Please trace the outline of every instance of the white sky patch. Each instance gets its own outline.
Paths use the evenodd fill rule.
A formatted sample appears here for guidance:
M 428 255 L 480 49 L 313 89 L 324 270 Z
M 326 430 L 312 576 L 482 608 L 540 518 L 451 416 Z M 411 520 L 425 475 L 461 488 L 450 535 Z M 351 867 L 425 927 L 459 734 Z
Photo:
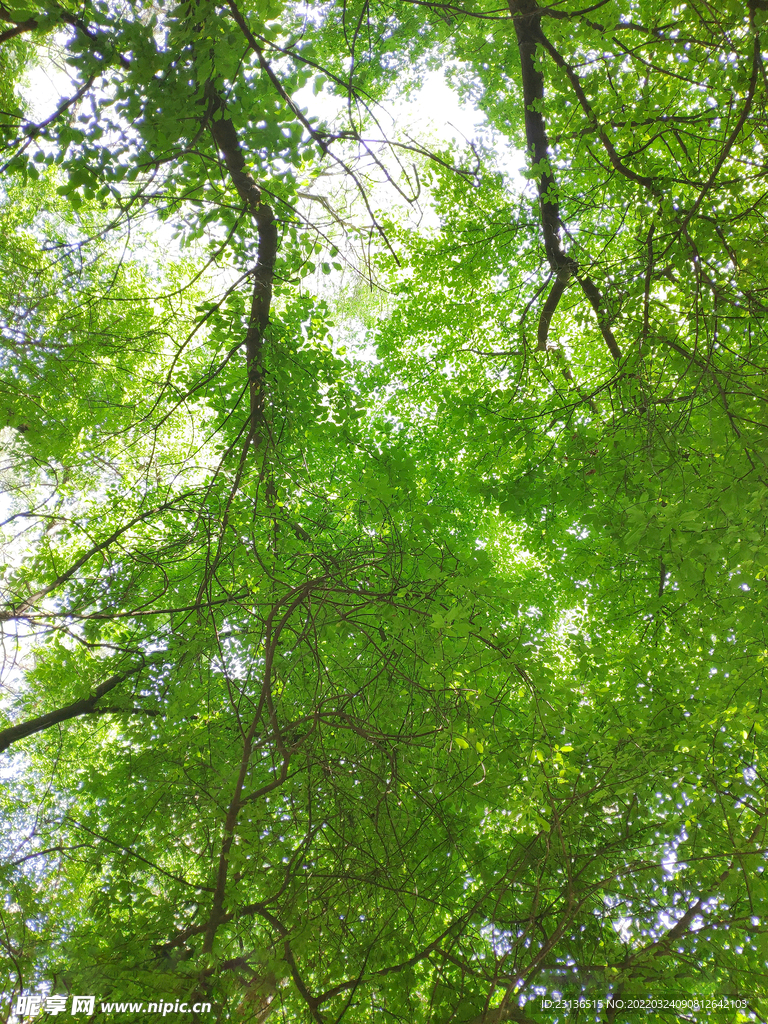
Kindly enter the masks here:
M 29 107 L 28 115 L 32 120 L 41 121 L 52 114 L 60 103 L 74 94 L 78 87 L 73 78 L 73 72 L 68 70 L 63 60 L 57 56 L 56 47 L 47 48 L 39 47 L 36 64 L 27 67 L 21 92 Z
M 443 71 L 435 71 L 427 75 L 420 91 L 408 100 L 401 100 L 393 110 L 395 124 L 407 123 L 418 136 L 435 135 L 443 143 L 474 141 L 485 124 L 484 115 L 476 109 L 461 103 L 455 91 L 447 85 Z
M 426 151 L 455 148 L 457 153 L 466 152 L 474 144 L 493 142 L 495 133 L 488 127 L 484 114 L 468 102 L 462 102 L 457 92 L 449 86 L 443 70 L 426 73 L 421 88 L 407 97 L 392 97 L 372 106 L 371 111 L 380 126 L 372 125 L 364 133 L 372 151 L 378 150 L 377 142 L 386 150 L 386 138 L 395 138 L 406 144 L 412 143 Z M 38 63 L 29 67 L 21 92 L 29 106 L 28 115 L 33 120 L 41 121 L 50 116 L 61 102 L 76 92 L 75 69 L 67 67 L 60 47 L 63 37 L 46 49 L 39 48 Z M 347 117 L 347 99 L 322 89 L 316 96 L 313 81 L 293 95 L 292 100 L 312 118 L 319 118 L 343 128 Z M 504 173 L 515 191 L 521 191 L 527 182 L 520 172 L 525 164 L 525 155 L 506 145 L 495 147 L 497 168 Z M 368 187 L 374 185 L 374 200 L 382 199 L 385 208 L 395 205 L 406 209 L 408 205 L 392 186 L 382 181 L 378 186 L 387 196 L 375 196 L 378 189 L 366 174 Z M 428 196 L 424 196 L 417 210 L 410 211 L 422 227 L 438 227 Z M 413 158 L 406 150 L 395 151 L 397 158 L 409 177 Z M 391 156 L 383 160 L 398 176 Z M 313 191 L 325 192 L 316 181 Z

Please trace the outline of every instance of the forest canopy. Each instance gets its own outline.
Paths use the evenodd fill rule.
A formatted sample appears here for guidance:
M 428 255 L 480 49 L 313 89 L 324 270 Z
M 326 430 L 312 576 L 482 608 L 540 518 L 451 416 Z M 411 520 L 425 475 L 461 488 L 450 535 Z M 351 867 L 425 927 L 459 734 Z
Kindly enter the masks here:
M 432 3 L 416 0 L 0 0 L 0 438 L 2 587 L 0 958 L 4 1020 L 35 1016 L 30 997 L 96 995 L 93 1020 L 111 1018 L 101 1002 L 131 1002 L 115 1019 L 145 1021 L 151 1000 L 203 1007 L 171 1019 L 332 1024 L 534 1024 L 765 1020 L 768 1013 L 768 815 L 766 754 L 768 386 L 766 219 L 768 215 L 768 4 L 760 0 L 574 0 Z M 426 126 L 422 89 L 442 78 L 482 126 L 468 138 Z M 57 83 L 53 102 L 39 94 L 45 72 Z

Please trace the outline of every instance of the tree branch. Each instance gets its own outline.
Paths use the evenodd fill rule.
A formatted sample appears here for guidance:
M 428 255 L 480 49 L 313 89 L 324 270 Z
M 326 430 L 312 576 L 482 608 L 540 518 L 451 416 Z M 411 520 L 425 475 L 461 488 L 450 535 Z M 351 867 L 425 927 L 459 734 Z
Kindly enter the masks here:
M 209 103 L 209 122 L 214 141 L 223 155 L 225 164 L 239 196 L 250 212 L 258 233 L 257 261 L 253 273 L 253 288 L 250 318 L 245 340 L 250 404 L 250 433 L 255 449 L 260 450 L 263 439 L 264 399 L 263 341 L 269 320 L 275 264 L 278 247 L 278 231 L 272 207 L 261 201 L 263 193 L 246 168 L 246 162 L 237 133 L 232 122 L 225 114 L 225 102 L 216 92 L 210 80 L 205 87 Z
M 615 360 L 620 361 L 622 354 L 606 318 L 601 293 L 588 275 L 577 275 L 578 280 L 596 315 L 600 331 L 611 354 Z
M 599 122 L 591 106 L 581 85 L 581 81 L 573 69 L 540 30 L 538 40 L 552 58 L 554 62 L 566 75 L 576 96 L 592 127 L 605 148 L 612 166 L 624 176 L 656 194 L 657 190 L 655 182 L 653 178 L 637 174 L 623 163 L 605 130 Z
M 65 571 L 57 576 L 53 581 L 40 589 L 25 600 L 11 606 L 10 611 L 0 612 L 0 623 L 20 618 L 40 600 L 48 595 L 70 579 L 94 556 L 109 547 L 124 534 L 139 523 L 144 521 L 150 517 L 171 509 L 191 496 L 194 492 L 188 491 L 173 500 L 134 517 L 112 533 L 104 540 L 94 545 Z
M 120 682 L 143 670 L 145 664 L 142 660 L 142 664 L 110 677 L 96 688 L 89 696 L 57 710 L 0 731 L 0 753 L 19 740 L 73 718 L 98 711 L 96 705 L 102 696 L 114 689 Z M 134 711 L 139 709 L 124 709 Z
M 565 63 L 547 41 L 541 28 L 542 12 L 533 0 L 508 0 L 516 33 L 521 64 L 526 137 L 528 152 L 537 181 L 544 246 L 550 266 L 557 276 L 540 314 L 537 336 L 537 348 L 545 351 L 551 321 L 570 278 L 575 275 L 596 314 L 600 331 L 613 358 L 619 361 L 621 352 L 605 316 L 602 298 L 598 289 L 588 276 L 579 273 L 578 263 L 563 250 L 561 239 L 562 224 L 556 183 L 552 170 L 550 147 L 543 114 L 544 92 L 544 79 L 535 62 L 536 46 L 540 44 L 565 67 Z M 590 114 L 596 130 L 601 131 L 590 108 Z
M 552 270 L 556 273 L 566 267 L 574 274 L 578 266 L 563 250 L 560 238 L 561 222 L 556 183 L 552 170 L 550 148 L 543 112 L 544 92 L 544 79 L 535 62 L 536 46 L 544 38 L 540 27 L 541 14 L 533 0 L 509 0 L 509 7 L 513 17 L 521 63 L 525 127 L 528 152 L 536 178 L 539 196 L 542 229 L 546 254 Z
M 264 677 L 260 699 L 243 742 L 243 751 L 237 781 L 226 814 L 212 905 L 205 932 L 202 952 L 211 952 L 218 927 L 226 918 L 224 907 L 230 854 L 240 811 L 243 806 L 243 791 L 250 764 L 254 741 L 262 716 L 263 709 L 272 684 L 272 668 L 276 649 L 281 633 L 294 611 L 313 588 L 317 581 L 313 579 L 294 591 L 288 607 L 273 630 L 273 621 L 283 602 L 272 607 L 265 625 L 265 650 Z M 282 770 L 287 769 L 285 762 Z

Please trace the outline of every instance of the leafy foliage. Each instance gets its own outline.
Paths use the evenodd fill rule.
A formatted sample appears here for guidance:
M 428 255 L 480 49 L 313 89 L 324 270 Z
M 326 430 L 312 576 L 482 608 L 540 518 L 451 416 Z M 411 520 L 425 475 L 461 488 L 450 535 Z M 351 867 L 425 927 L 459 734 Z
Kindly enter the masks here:
M 766 536 L 765 5 L 622 2 L 423 5 L 192 0 L 125 4 L 0 4 L 7 181 L 2 191 L 2 329 L 4 722 L 2 961 L 6 992 L 95 992 L 104 1001 L 210 1000 L 215 1019 L 473 1024 L 764 1019 L 766 990 L 765 600 Z M 488 120 L 482 143 L 442 148 L 386 126 L 386 110 L 441 66 Z M 52 114 L 34 122 L 15 83 L 23 57 L 55 38 L 73 83 Z M 511 170 L 510 151 L 527 160 L 523 188 Z M 630 1003 L 645 996 L 668 1004 L 649 1012 Z

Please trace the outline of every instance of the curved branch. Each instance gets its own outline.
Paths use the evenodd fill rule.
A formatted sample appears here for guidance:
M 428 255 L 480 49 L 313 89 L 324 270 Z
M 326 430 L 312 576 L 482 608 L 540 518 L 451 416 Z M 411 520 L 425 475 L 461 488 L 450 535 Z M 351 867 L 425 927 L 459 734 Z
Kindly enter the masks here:
M 702 202 L 715 182 L 720 171 L 742 130 L 751 111 L 754 100 L 758 78 L 758 71 L 762 63 L 760 36 L 756 31 L 753 42 L 752 69 L 750 81 L 744 103 L 736 125 L 725 142 L 713 169 L 707 181 L 703 186 L 696 201 L 684 220 L 683 227 L 687 226 L 698 210 Z
M 20 34 L 37 30 L 40 26 L 40 21 L 35 17 L 18 18 L 17 14 L 0 3 L 0 21 L 11 23 L 14 27 L 0 34 L 0 42 L 3 42 Z M 75 28 L 93 42 L 97 42 L 99 37 L 93 32 L 81 18 L 59 7 L 56 13 L 62 22 Z M 116 57 L 123 68 L 127 69 L 131 67 L 130 61 L 122 54 L 117 53 Z M 108 38 L 105 32 L 101 38 L 107 43 Z M 46 12 L 47 16 L 52 12 Z M 110 52 L 110 48 L 105 52 Z
M 35 30 L 38 26 L 38 22 L 31 18 L 24 20 L 18 21 L 14 23 L 14 27 L 6 30 L 0 34 L 0 43 L 7 41 L 21 34 Z M 0 7 L 0 19 L 8 21 L 12 20 L 10 16 L 4 8 Z
M 234 0 L 226 0 L 232 16 L 258 60 L 262 69 L 285 104 L 326 156 L 339 166 L 354 183 L 370 217 L 372 224 L 396 262 L 399 263 L 399 257 L 389 240 L 371 205 L 370 198 L 362 181 L 350 165 L 332 152 L 329 142 L 324 133 L 316 129 L 288 94 L 266 58 L 258 40 L 254 35 L 242 13 Z M 364 141 L 358 137 L 359 142 Z
M 264 673 L 261 696 L 243 743 L 243 750 L 238 776 L 225 819 L 212 906 L 205 928 L 203 952 L 211 952 L 218 927 L 226 920 L 225 901 L 231 848 L 235 837 L 239 815 L 243 805 L 243 792 L 250 765 L 256 735 L 271 688 L 274 657 L 281 634 L 295 610 L 320 581 L 316 579 L 303 584 L 294 591 L 288 603 L 288 607 L 276 625 L 273 620 L 285 602 L 280 602 L 273 607 L 267 619 L 264 632 L 265 640 Z M 285 756 L 281 776 L 283 782 L 287 769 L 287 759 Z

